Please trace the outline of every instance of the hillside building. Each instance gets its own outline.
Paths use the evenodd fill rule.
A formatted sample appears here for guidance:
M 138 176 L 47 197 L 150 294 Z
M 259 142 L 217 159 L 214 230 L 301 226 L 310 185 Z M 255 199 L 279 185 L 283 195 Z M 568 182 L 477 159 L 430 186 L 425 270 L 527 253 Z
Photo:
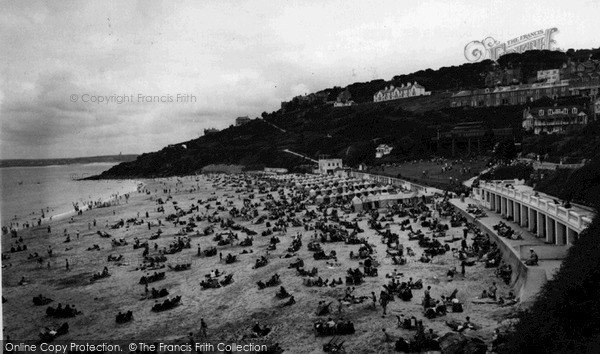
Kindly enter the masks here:
M 335 170 L 337 169 L 341 169 L 343 168 L 342 163 L 342 159 L 319 159 L 318 162 L 318 169 L 314 172 L 321 174 L 334 174 Z
M 558 134 L 565 133 L 570 126 L 579 126 L 588 124 L 588 114 L 585 112 L 586 108 L 578 105 L 556 105 L 548 107 L 534 107 L 524 110 L 522 127 L 527 131 L 531 131 L 535 134 L 547 133 L 548 134 Z
M 351 100 L 351 95 L 347 88 L 339 94 L 338 95 L 335 102 L 334 103 L 334 107 L 343 107 L 350 106 L 354 104 L 354 101 Z
M 424 90 L 426 89 L 415 81 L 413 84 L 409 83 L 405 85 L 403 84 L 399 87 L 389 86 L 384 89 L 377 92 L 373 97 L 373 102 L 380 102 L 399 99 L 413 97 L 430 95 L 432 93 Z
M 537 82 L 555 83 L 560 81 L 560 69 L 553 69 L 549 70 L 543 70 L 537 71 Z
M 243 116 L 245 117 L 240 117 L 236 118 L 235 125 L 238 126 L 240 126 L 248 123 L 252 120 L 247 116 Z
M 380 144 L 376 149 L 376 153 L 375 157 L 377 158 L 381 158 L 386 155 L 389 155 L 393 149 L 394 148 L 385 144 Z
M 482 89 L 459 91 L 452 96 L 451 107 L 488 107 L 504 105 L 518 105 L 537 100 L 543 97 L 548 97 L 554 100 L 562 97 L 575 96 L 588 97 L 593 101 L 600 96 L 600 60 L 589 60 L 585 62 L 579 63 L 570 61 L 566 63 L 559 69 L 540 70 L 535 77 L 529 78 L 529 84 L 519 84 L 520 78 L 520 69 L 511 69 L 502 71 L 498 70 L 489 73 L 486 77 L 486 88 Z
M 452 155 L 455 156 L 456 152 L 461 151 L 470 154 L 475 151 L 481 153 L 482 141 L 485 140 L 486 133 L 492 140 L 498 141 L 514 136 L 512 128 L 507 128 L 489 129 L 483 126 L 483 121 L 467 122 L 456 124 L 450 131 L 444 132 L 437 131 L 437 137 L 433 138 L 437 145 L 437 151 L 441 152 L 450 150 Z
M 209 129 L 204 129 L 204 134 L 205 136 L 217 133 L 221 130 L 214 128 L 207 128 Z
M 506 86 L 511 85 L 518 84 L 522 82 L 522 74 L 520 68 L 515 69 L 508 69 L 500 70 L 500 69 L 488 72 L 485 79 L 485 86 L 487 87 Z
M 540 83 L 505 86 L 500 87 L 461 91 L 453 95 L 451 99 L 451 107 L 488 107 L 506 105 L 513 105 L 524 104 L 544 97 L 548 97 L 554 99 L 571 95 L 569 88 L 569 80 L 561 80 L 560 82 L 552 83 Z

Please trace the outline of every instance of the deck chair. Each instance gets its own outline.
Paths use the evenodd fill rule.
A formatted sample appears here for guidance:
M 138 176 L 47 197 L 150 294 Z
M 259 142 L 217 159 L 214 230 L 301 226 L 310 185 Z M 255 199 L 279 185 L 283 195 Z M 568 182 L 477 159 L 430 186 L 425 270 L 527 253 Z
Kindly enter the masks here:
M 345 341 L 338 337 L 333 337 L 329 342 L 323 345 L 323 349 L 325 352 L 340 353 L 346 353 L 345 349 L 344 349 L 343 345 Z

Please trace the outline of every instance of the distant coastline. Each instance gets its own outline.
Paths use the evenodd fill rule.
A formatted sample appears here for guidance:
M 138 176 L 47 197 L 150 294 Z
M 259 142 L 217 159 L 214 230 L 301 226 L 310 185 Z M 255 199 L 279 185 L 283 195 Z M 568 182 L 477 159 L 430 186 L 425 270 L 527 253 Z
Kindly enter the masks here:
M 137 158 L 138 155 L 130 154 L 128 155 L 115 155 L 97 156 L 89 157 L 67 158 L 43 159 L 0 159 L 0 168 L 7 167 L 33 167 L 59 165 L 84 164 L 95 163 L 117 163 L 133 161 Z

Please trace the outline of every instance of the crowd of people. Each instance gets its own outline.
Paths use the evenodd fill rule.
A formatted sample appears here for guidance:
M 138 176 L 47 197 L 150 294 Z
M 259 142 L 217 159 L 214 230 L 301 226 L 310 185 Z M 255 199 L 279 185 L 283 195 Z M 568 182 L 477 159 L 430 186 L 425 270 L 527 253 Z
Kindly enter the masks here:
M 106 221 L 106 228 L 84 235 L 100 235 L 99 243 L 106 238 L 112 248 L 129 245 L 126 238 L 104 237 L 105 229 L 133 229 L 137 226 L 150 229 L 172 224 L 179 234 L 165 239 L 162 231 L 153 233 L 148 241 L 136 236 L 128 247 L 141 254 L 142 264 L 135 268 L 143 271 L 161 266 L 173 259 L 175 253 L 188 253 L 197 239 L 197 250 L 190 254 L 208 263 L 208 258 L 218 254 L 223 267 L 236 267 L 235 263 L 248 264 L 246 271 L 264 278 L 256 283 L 263 293 L 270 287 L 279 287 L 274 297 L 288 300 L 281 306 L 290 306 L 302 300 L 288 292 L 290 277 L 273 272 L 265 280 L 264 275 L 272 263 L 287 262 L 286 268 L 304 279 L 297 284 L 337 288 L 338 295 L 321 301 L 315 315 L 330 316 L 326 321 L 313 322 L 313 327 L 319 335 L 355 334 L 355 312 L 343 314 L 358 305 L 382 310 L 380 314 L 385 319 L 393 311 L 416 298 L 422 305 L 422 312 L 398 316 L 398 329 L 418 331 L 413 340 L 407 342 L 413 348 L 434 348 L 438 337 L 424 327 L 422 322 L 465 311 L 465 298 L 455 291 L 450 294 L 435 293 L 436 281 L 416 279 L 407 264 L 421 259 L 423 269 L 434 269 L 433 264 L 443 256 L 456 264 L 444 271 L 446 283 L 467 278 L 467 269 L 479 262 L 485 267 L 497 267 L 499 277 L 510 280 L 512 270 L 501 262 L 501 253 L 491 239 L 458 212 L 450 202 L 450 196 L 438 195 L 433 202 L 416 198 L 412 203 L 391 205 L 377 210 L 355 213 L 349 200 L 340 200 L 326 204 L 315 204 L 315 199 L 305 187 L 283 179 L 242 176 L 208 176 L 205 183 L 237 190 L 236 194 L 195 200 L 189 207 L 176 202 L 174 197 L 185 188 L 183 182 L 163 188 L 164 198 L 155 198 L 156 208 L 151 218 L 147 211 L 138 212 L 136 217 L 121 219 L 111 226 Z M 156 299 L 152 311 L 166 311 L 183 304 L 181 295 L 161 300 L 169 294 L 168 287 L 148 289 L 148 284 L 170 278 L 167 273 L 155 271 L 141 276 L 139 283 L 145 287 L 144 299 Z M 201 282 L 202 288 L 218 288 L 233 282 L 233 273 L 214 269 Z M 493 281 L 485 296 L 505 304 L 514 304 L 516 297 L 511 293 L 502 297 Z M 166 271 L 195 270 L 196 266 L 190 262 L 172 262 Z M 117 315 L 117 322 L 124 323 L 140 318 L 137 313 L 135 319 L 127 313 Z M 391 264 L 398 268 L 384 278 L 378 270 Z M 318 275 L 318 267 L 326 267 L 331 276 L 323 278 Z M 460 325 L 460 331 L 477 328 L 468 321 Z M 110 274 L 106 268 L 92 279 L 99 280 Z M 313 264 L 312 271 L 304 270 L 305 259 Z M 350 256 L 339 252 L 340 247 L 351 248 Z M 310 242 L 304 248 L 302 236 L 310 237 Z M 260 230 L 271 237 L 255 237 Z M 289 246 L 277 250 L 275 244 L 284 243 Z M 385 329 L 386 337 L 393 336 L 392 329 Z M 123 258 L 111 257 L 107 261 L 119 262 Z M 80 233 L 77 229 L 77 237 L 69 240 L 78 243 Z M 196 186 L 187 191 L 197 192 L 202 187 Z M 242 254 L 257 254 L 252 259 Z M 396 347 L 404 346 L 402 337 Z M 421 247 L 420 256 L 413 250 Z M 238 233 L 246 234 L 246 238 L 239 238 Z M 140 193 L 152 194 L 144 188 Z M 330 309 L 337 300 L 336 310 Z M 228 274 L 221 280 L 217 279 L 223 274 Z M 245 247 L 239 253 L 237 247 Z M 215 237 L 204 237 L 215 233 Z

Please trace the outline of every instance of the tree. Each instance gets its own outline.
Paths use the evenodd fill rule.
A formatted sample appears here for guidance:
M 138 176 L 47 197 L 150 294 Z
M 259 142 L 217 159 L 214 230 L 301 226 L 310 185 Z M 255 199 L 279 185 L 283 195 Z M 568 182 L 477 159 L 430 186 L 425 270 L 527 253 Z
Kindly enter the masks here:
M 506 162 L 508 162 L 516 157 L 517 153 L 516 148 L 514 142 L 510 139 L 506 139 L 496 144 L 493 152 L 495 157 L 499 160 Z

